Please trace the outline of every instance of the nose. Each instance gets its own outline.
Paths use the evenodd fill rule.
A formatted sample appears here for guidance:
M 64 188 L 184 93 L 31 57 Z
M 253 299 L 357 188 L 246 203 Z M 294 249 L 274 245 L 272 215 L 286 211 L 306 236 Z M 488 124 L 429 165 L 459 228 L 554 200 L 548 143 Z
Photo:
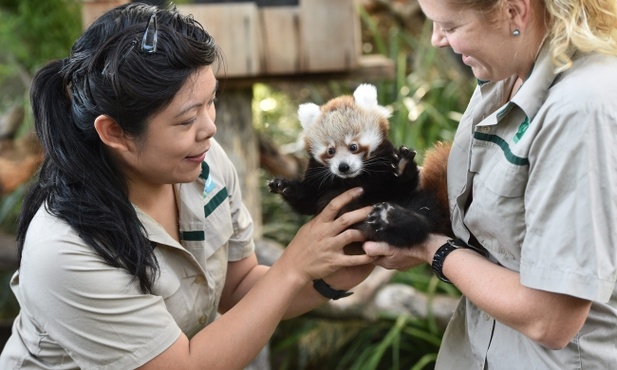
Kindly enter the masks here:
M 438 25 L 434 23 L 433 24 L 433 30 L 431 38 L 431 42 L 433 46 L 437 48 L 441 48 L 449 46 L 449 44 L 447 38 L 444 34 L 442 28 Z
M 350 168 L 348 164 L 344 163 L 340 163 L 338 169 L 341 173 L 345 173 L 348 172 Z
M 198 132 L 198 140 L 203 140 L 208 139 L 214 136 L 217 130 L 215 122 L 215 115 L 209 113 L 204 115 L 204 119 L 201 127 Z

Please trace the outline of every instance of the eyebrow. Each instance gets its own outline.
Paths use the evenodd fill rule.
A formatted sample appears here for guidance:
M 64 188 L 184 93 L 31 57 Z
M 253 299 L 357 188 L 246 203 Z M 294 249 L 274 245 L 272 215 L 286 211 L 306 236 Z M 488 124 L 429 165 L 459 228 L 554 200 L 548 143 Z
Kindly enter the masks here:
M 202 101 L 197 103 L 193 104 L 186 107 L 176 114 L 175 118 L 177 118 L 183 115 L 196 107 L 202 106 L 203 105 Z M 215 86 L 212 92 L 212 95 L 216 95 L 218 91 L 219 87 L 219 80 L 215 80 Z

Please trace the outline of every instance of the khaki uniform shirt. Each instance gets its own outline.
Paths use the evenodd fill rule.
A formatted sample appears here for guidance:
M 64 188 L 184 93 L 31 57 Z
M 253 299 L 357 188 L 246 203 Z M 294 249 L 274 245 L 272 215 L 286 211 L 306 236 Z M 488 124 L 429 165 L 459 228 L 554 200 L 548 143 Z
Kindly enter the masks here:
M 13 326 L 13 333 L 0 358 L 0 369 L 132 369 L 144 364 L 159 354 L 176 341 L 182 330 L 189 338 L 217 317 L 217 310 L 226 275 L 228 262 L 242 259 L 254 253 L 251 217 L 242 202 L 236 172 L 220 146 L 214 142 L 203 165 L 202 176 L 192 183 L 177 185 L 175 189 L 180 217 L 181 244 L 171 238 L 160 225 L 139 209 L 137 214 L 154 246 L 161 271 L 151 294 L 142 294 L 138 282 L 123 269 L 110 267 L 63 221 L 51 215 L 41 208 L 31 223 L 24 248 L 21 268 L 12 279 L 11 286 L 22 308 Z
M 493 262 L 519 273 L 521 283 L 527 287 L 574 296 L 593 301 L 590 313 L 582 329 L 563 350 L 551 350 L 543 347 L 511 328 L 496 321 L 464 297 L 447 328 L 439 354 L 436 369 L 556 369 L 617 369 L 617 148 L 617 57 L 598 55 L 575 55 L 573 68 L 556 76 L 547 50 L 544 46 L 530 75 L 510 102 L 509 93 L 515 80 L 481 83 L 476 90 L 458 128 L 448 165 L 448 182 L 454 231 L 459 238 L 469 241 L 472 234 L 488 252 Z

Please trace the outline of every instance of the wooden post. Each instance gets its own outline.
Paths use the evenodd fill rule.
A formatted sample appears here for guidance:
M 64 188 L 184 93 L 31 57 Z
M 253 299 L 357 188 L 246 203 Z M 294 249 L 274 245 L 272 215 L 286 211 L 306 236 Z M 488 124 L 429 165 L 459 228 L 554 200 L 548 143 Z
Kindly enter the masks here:
M 356 5 L 354 1 L 304 0 L 300 2 L 300 31 L 301 53 L 300 60 L 302 70 L 311 72 L 346 71 L 355 69 L 358 65 L 358 60 L 361 54 L 360 25 L 360 20 L 355 9 Z
M 241 3 L 228 3 L 201 5 L 192 4 L 178 5 L 178 10 L 185 15 L 193 15 L 213 37 L 218 46 L 222 48 L 225 58 L 226 78 L 253 76 L 261 74 L 262 66 L 260 35 L 260 28 L 258 22 L 258 9 L 255 3 L 249 2 Z
M 244 202 L 253 217 L 254 223 L 254 239 L 260 239 L 262 235 L 261 201 L 260 188 L 266 184 L 259 184 L 259 162 L 257 134 L 253 126 L 252 103 L 253 98 L 252 87 L 240 88 L 226 88 L 223 80 L 220 93 L 217 97 L 217 115 L 216 119 L 217 133 L 215 137 L 226 151 L 238 172 Z
M 107 11 L 118 6 L 122 5 L 130 2 L 130 0 L 82 0 L 82 28 L 84 29 L 93 23 L 96 19 Z

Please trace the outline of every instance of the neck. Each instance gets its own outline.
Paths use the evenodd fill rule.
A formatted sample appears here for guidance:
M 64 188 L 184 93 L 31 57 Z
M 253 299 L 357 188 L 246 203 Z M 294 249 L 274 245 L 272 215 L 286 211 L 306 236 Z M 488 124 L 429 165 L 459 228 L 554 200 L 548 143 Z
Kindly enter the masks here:
M 545 42 L 547 37 L 547 33 L 543 33 L 542 37 L 532 43 L 532 46 L 528 49 L 535 51 L 532 57 L 528 66 L 521 72 L 517 73 L 517 78 L 512 88 L 510 95 L 510 101 L 512 98 L 527 78 L 531 72 L 535 64 Z
M 134 204 L 160 224 L 167 232 L 167 233 L 177 241 L 179 241 L 178 219 L 179 217 L 174 188 L 172 184 L 164 184 L 159 186 L 145 189 L 143 187 L 138 190 L 133 187 L 129 192 L 129 200 Z

